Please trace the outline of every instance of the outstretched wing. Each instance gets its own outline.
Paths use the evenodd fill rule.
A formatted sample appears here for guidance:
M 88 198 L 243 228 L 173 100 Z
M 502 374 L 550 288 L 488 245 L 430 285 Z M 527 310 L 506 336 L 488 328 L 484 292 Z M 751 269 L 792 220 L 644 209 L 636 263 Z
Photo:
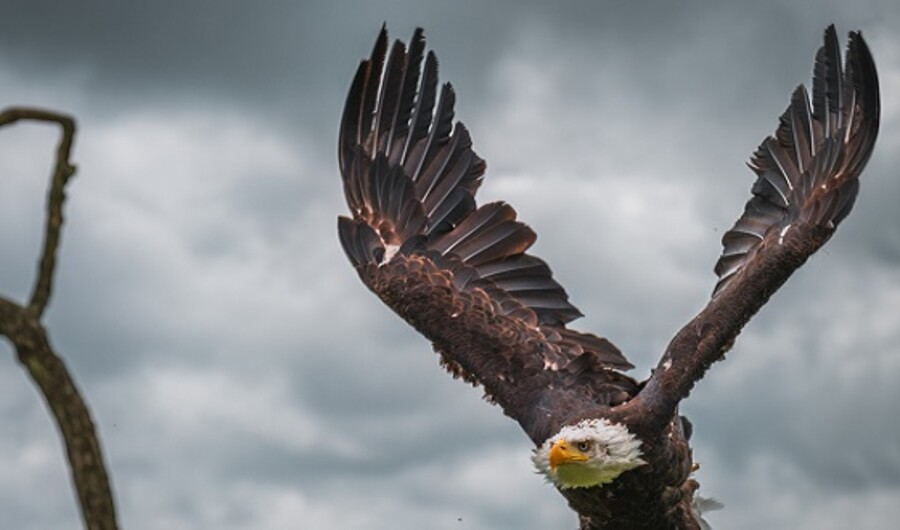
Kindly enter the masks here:
M 841 67 L 840 49 L 834 27 L 830 26 L 825 33 L 825 43 L 817 53 L 814 72 L 812 103 L 804 86 L 797 87 L 774 135 L 766 138 L 751 158 L 750 166 L 758 177 L 752 189 L 753 194 L 737 224 L 723 236 L 723 253 L 715 267 L 719 279 L 713 296 L 720 295 L 735 279 L 764 264 L 768 255 L 767 250 L 783 244 L 785 236 L 795 226 L 822 226 L 829 236 L 852 208 L 859 188 L 859 176 L 871 154 L 879 127 L 879 97 L 876 71 L 870 54 L 859 33 L 851 33 L 845 69 Z M 815 251 L 826 241 L 827 237 L 806 241 L 807 255 Z
M 859 176 L 871 154 L 879 128 L 879 88 L 874 61 L 860 33 L 851 31 L 843 69 L 835 28 L 831 26 L 825 30 L 824 44 L 818 51 L 814 67 L 811 102 L 803 85 L 796 89 L 774 135 L 765 139 L 751 158 L 750 166 L 757 175 L 750 199 L 736 225 L 723 236 L 723 252 L 714 269 L 719 278 L 708 306 L 673 339 L 657 370 L 642 393 L 645 399 L 666 401 L 671 406 L 685 396 L 711 363 L 721 358 L 746 322 L 808 257 L 826 243 L 853 206 L 859 187 Z
M 423 32 L 417 28 L 408 48 L 398 40 L 388 50 L 386 30 L 382 29 L 370 58 L 361 63 L 349 92 L 340 129 L 339 160 L 345 195 L 353 218 L 339 218 L 340 241 L 364 283 L 395 311 L 433 342 L 445 365 L 455 375 L 484 386 L 486 393 L 531 433 L 536 433 L 532 416 L 538 403 L 547 404 L 547 389 L 574 388 L 588 376 L 591 383 L 583 386 L 595 402 L 615 404 L 635 393 L 634 381 L 611 369 L 631 368 L 619 350 L 604 338 L 567 329 L 566 324 L 581 315 L 543 261 L 525 253 L 537 236 L 528 226 L 516 220 L 516 211 L 502 201 L 478 206 L 473 198 L 485 171 L 485 162 L 474 153 L 469 133 L 462 123 L 453 124 L 455 93 L 448 83 L 438 89 L 436 57 L 430 52 L 425 56 Z

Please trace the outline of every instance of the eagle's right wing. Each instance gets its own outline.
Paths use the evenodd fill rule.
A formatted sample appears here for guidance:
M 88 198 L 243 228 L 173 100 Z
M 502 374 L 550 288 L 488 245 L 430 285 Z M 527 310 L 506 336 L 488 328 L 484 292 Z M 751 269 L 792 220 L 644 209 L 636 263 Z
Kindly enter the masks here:
M 872 152 L 879 127 L 879 87 L 874 61 L 860 33 L 850 32 L 844 68 L 834 27 L 825 30 L 824 44 L 817 52 L 813 77 L 811 102 L 803 85 L 796 89 L 774 135 L 766 138 L 751 158 L 750 166 L 758 176 L 743 214 L 723 238 L 723 252 L 714 269 L 719 278 L 708 306 L 676 335 L 640 397 L 653 405 L 654 412 L 661 417 L 683 399 L 713 361 L 720 359 L 748 320 L 807 258 L 826 243 L 853 206 L 859 187 L 859 177 Z
M 566 324 L 580 315 L 544 261 L 525 253 L 535 240 L 535 232 L 519 221 L 512 206 L 501 202 L 477 206 L 474 197 L 485 169 L 484 161 L 474 153 L 468 131 L 461 123 L 453 124 L 454 92 L 448 83 L 438 90 L 436 60 L 432 52 L 425 55 L 422 31 L 417 29 L 408 48 L 397 40 L 388 52 L 386 31 L 382 30 L 370 58 L 361 64 L 348 95 L 339 137 L 339 163 L 351 217 L 338 219 L 341 243 L 364 283 L 388 305 L 435 344 L 445 364 L 455 375 L 484 386 L 486 392 L 538 442 L 543 441 L 543 422 L 533 416 L 547 403 L 546 392 L 556 393 L 553 403 L 586 400 L 599 405 L 620 403 L 636 393 L 635 382 L 615 370 L 631 367 L 619 350 L 604 338 L 567 329 Z

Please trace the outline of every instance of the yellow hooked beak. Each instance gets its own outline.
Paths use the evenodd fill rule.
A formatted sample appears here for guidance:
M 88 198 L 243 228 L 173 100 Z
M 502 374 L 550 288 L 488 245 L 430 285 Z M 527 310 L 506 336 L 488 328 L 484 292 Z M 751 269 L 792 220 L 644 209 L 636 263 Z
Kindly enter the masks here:
M 566 440 L 559 440 L 552 445 L 549 454 L 549 461 L 551 469 L 554 470 L 560 465 L 564 464 L 582 462 L 589 460 L 588 456 L 574 448 L 570 446 Z

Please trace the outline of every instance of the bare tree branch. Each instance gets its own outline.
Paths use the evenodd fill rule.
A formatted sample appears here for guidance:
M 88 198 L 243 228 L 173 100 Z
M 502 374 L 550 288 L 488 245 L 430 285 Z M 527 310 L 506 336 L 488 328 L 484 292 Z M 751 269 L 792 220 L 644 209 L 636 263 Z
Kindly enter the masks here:
M 74 120 L 69 116 L 40 109 L 17 107 L 12 107 L 0 112 L 0 127 L 23 120 L 51 122 L 59 124 L 63 132 L 57 150 L 56 161 L 48 193 L 47 210 L 43 247 L 28 309 L 38 318 L 42 315 L 50 296 L 61 227 L 63 222 L 62 208 L 65 199 L 64 188 L 70 178 L 75 172 L 75 168 L 69 161 L 75 128 Z
M 8 108 L 0 113 L 0 127 L 23 120 L 57 123 L 62 130 L 47 200 L 47 213 L 43 246 L 31 297 L 27 307 L 0 297 L 0 333 L 14 345 L 18 358 L 42 393 L 53 414 L 65 443 L 73 481 L 78 495 L 85 527 L 91 530 L 115 530 L 117 526 L 114 503 L 99 441 L 88 409 L 62 359 L 53 352 L 46 330 L 40 320 L 51 296 L 53 275 L 63 219 L 64 188 L 75 170 L 69 159 L 75 131 L 75 121 L 68 116 L 40 109 L 24 108 Z

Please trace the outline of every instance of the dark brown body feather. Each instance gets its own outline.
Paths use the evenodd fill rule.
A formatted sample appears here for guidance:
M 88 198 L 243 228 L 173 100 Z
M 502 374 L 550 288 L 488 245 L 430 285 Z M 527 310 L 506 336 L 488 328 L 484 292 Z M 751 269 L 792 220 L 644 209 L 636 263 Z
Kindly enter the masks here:
M 723 254 L 714 268 L 719 278 L 709 305 L 676 335 L 650 379 L 641 385 L 619 371 L 631 367 L 621 352 L 605 339 L 569 329 L 566 325 L 580 315 L 543 261 L 526 253 L 536 236 L 505 202 L 477 206 L 474 197 L 484 175 L 485 163 L 475 154 L 467 128 L 453 121 L 455 94 L 448 83 L 438 88 L 436 56 L 426 53 L 421 29 L 416 31 L 408 48 L 398 40 L 388 49 L 387 32 L 382 29 L 370 58 L 361 63 L 348 95 L 339 137 L 339 162 L 351 218 L 339 218 L 340 241 L 364 283 L 398 314 L 431 340 L 444 365 L 456 376 L 478 385 L 539 444 L 566 425 L 585 418 L 602 417 L 625 424 L 641 439 L 646 465 L 628 472 L 604 487 L 561 490 L 581 518 L 583 528 L 699 528 L 690 507 L 697 484 L 691 479 L 690 425 L 676 414 L 678 405 L 714 361 L 720 359 L 748 320 L 803 261 L 826 242 L 853 205 L 858 189 L 858 177 L 870 154 L 878 131 L 879 99 L 875 66 L 860 34 L 851 32 L 846 68 L 842 68 L 836 34 L 830 26 L 816 58 L 811 104 L 804 87 L 797 88 L 774 136 L 766 139 L 750 160 L 758 178 L 742 216 L 723 238 Z

